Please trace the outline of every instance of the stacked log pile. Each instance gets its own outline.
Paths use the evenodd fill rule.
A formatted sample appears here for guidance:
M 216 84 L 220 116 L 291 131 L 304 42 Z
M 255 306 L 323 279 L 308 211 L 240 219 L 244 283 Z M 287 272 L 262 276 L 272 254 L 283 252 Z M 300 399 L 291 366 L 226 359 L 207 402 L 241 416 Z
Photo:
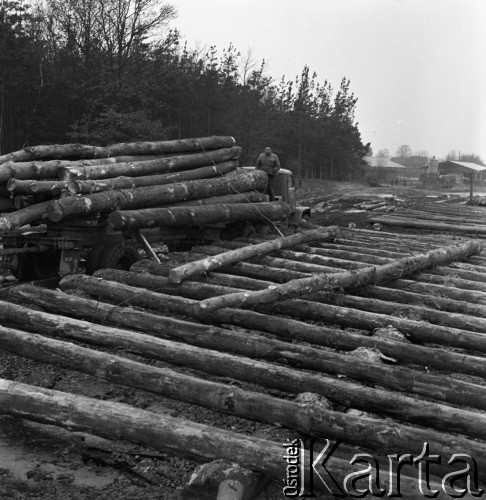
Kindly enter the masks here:
M 232 221 L 258 217 L 273 220 L 285 218 L 289 209 L 281 203 L 262 203 L 259 209 L 252 208 L 246 202 L 268 202 L 268 197 L 264 195 L 267 179 L 263 172 L 237 170 L 240 151 L 233 138 L 220 136 L 170 141 L 129 143 L 100 147 L 73 144 L 32 147 L 0 157 L 0 212 L 7 212 L 0 219 L 0 232 L 4 233 L 21 226 L 49 221 L 58 222 L 68 219 L 105 215 L 121 210 L 112 220 L 114 227 L 151 227 L 159 224 L 194 225 L 224 221 Z M 181 203 L 190 203 L 193 208 L 178 207 L 173 210 L 166 209 Z M 144 212 L 144 208 L 166 207 L 154 212 Z M 197 208 L 207 203 L 205 208 Z
M 360 449 L 382 456 L 395 453 L 420 454 L 426 441 L 432 453 L 445 457 L 443 464 L 455 453 L 467 453 L 476 460 L 482 484 L 486 479 L 486 401 L 484 381 L 486 373 L 486 258 L 481 255 L 481 243 L 444 236 L 400 235 L 392 233 L 331 228 L 276 240 L 241 240 L 172 255 L 172 260 L 161 264 L 146 260 L 133 265 L 131 271 L 100 270 L 93 276 L 67 276 L 60 281 L 60 290 L 40 290 L 32 285 L 15 286 L 0 304 L 0 319 L 11 328 L 0 327 L 0 348 L 45 363 L 52 363 L 154 395 L 190 404 L 239 418 L 274 426 L 273 440 L 264 440 L 187 420 L 180 420 L 110 402 L 91 400 L 57 392 L 0 382 L 1 411 L 58 425 L 68 420 L 70 426 L 113 438 L 121 438 L 209 460 L 226 459 L 280 480 L 285 476 L 281 441 L 303 435 L 344 441 L 346 450 Z M 237 295 L 244 298 L 298 284 L 299 295 L 279 295 L 278 301 L 244 301 L 211 308 L 211 314 L 198 314 L 203 302 Z M 354 469 L 350 464 L 333 458 L 329 463 L 340 480 Z M 449 469 L 430 463 L 433 473 L 442 477 Z M 402 485 L 403 497 L 419 498 Z

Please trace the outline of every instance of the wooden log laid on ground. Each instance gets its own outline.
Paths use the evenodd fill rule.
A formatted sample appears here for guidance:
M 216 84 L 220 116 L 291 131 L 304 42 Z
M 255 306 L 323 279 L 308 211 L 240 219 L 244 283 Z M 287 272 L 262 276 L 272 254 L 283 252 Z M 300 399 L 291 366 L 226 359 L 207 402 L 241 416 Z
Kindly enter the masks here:
M 486 399 L 480 395 L 482 390 L 480 386 L 474 386 L 443 377 L 437 377 L 414 370 L 392 367 L 354 358 L 351 364 L 349 356 L 334 352 L 330 353 L 310 347 L 291 344 L 272 339 L 266 339 L 262 336 L 246 333 L 244 339 L 230 334 L 227 342 L 222 341 L 219 350 L 264 360 L 283 361 L 290 366 L 336 375 L 343 375 L 358 381 L 377 384 L 384 388 L 417 394 L 441 401 L 466 406 L 471 406 L 486 410 Z M 167 278 L 143 275 L 119 270 L 108 269 L 95 272 L 95 277 L 128 284 L 132 286 L 142 287 L 164 293 L 178 292 L 176 286 L 170 284 Z M 17 306 L 4 304 L 4 308 L 0 310 L 0 318 L 20 324 L 25 321 L 26 314 L 30 314 L 29 323 L 33 329 L 35 325 L 41 325 L 39 332 L 49 335 L 49 331 L 55 331 L 56 323 L 50 318 L 46 318 L 52 323 L 46 327 L 43 313 L 24 312 Z M 209 292 L 222 292 L 226 288 L 194 282 L 184 282 L 185 290 L 207 287 Z M 210 348 L 218 348 L 212 345 L 208 347 L 203 339 L 198 345 Z
M 405 277 L 430 267 L 446 264 L 457 259 L 462 259 L 481 252 L 483 246 L 480 242 L 472 240 L 458 245 L 440 248 L 423 254 L 403 258 L 389 264 L 329 275 L 320 275 L 293 281 L 283 285 L 270 287 L 262 291 L 246 292 L 238 294 L 233 294 L 207 299 L 196 305 L 194 311 L 196 315 L 200 316 L 224 307 L 244 307 L 283 300 L 304 295 L 309 295 L 315 292 L 340 288 L 347 289 L 366 285 L 379 283 Z
M 220 329 L 221 345 L 217 347 L 211 344 L 210 348 L 223 352 L 259 359 L 285 362 L 290 366 L 335 375 L 344 375 L 357 381 L 376 384 L 383 388 L 420 395 L 441 402 L 486 410 L 486 401 L 481 386 L 449 378 L 434 376 L 415 370 L 391 367 L 354 358 L 351 364 L 349 356 L 310 347 L 294 345 L 249 333 L 240 339 L 237 333 Z M 106 347 L 119 348 L 150 358 L 165 360 L 170 359 L 174 364 L 193 365 L 193 348 L 168 340 L 98 325 L 75 319 L 60 317 L 52 314 L 36 311 L 32 311 L 25 307 L 1 301 L 0 318 L 8 324 L 15 324 L 17 327 L 52 337 L 66 338 Z M 208 363 L 212 362 L 213 351 L 207 349 L 208 343 L 202 339 L 198 343 L 200 356 Z M 218 356 L 213 362 L 218 362 Z
M 319 264 L 296 261 L 296 260 L 285 259 L 268 255 L 264 255 L 262 256 L 249 259 L 249 263 L 277 268 L 284 270 L 290 270 L 304 273 L 309 276 L 328 273 L 337 273 L 341 270 L 336 268 Z M 215 242 L 211 245 L 199 246 L 193 247 L 193 251 L 210 256 L 218 256 L 226 252 L 226 248 L 218 246 L 218 242 Z M 323 227 L 318 225 L 316 230 L 319 230 Z
M 370 285 L 362 290 L 358 290 L 354 292 L 358 295 L 384 301 L 392 301 L 401 304 L 405 304 L 421 306 L 425 306 L 447 312 L 472 316 L 477 316 L 482 318 L 486 318 L 486 304 L 481 304 L 479 300 L 486 302 L 486 294 L 476 292 L 476 297 L 473 292 L 461 294 L 457 289 L 441 287 L 440 296 L 437 294 L 428 294 L 432 285 L 427 285 L 423 284 L 426 293 L 421 293 L 395 288 L 381 286 L 374 286 Z M 468 299 L 472 299 L 474 303 L 469 303 Z M 429 290 L 425 289 L 428 286 Z
M 409 220 L 411 219 L 429 221 L 434 221 L 447 223 L 473 225 L 471 224 L 484 224 L 484 217 L 465 214 L 459 215 L 434 214 L 432 213 L 418 211 L 406 210 L 407 211 L 397 212 L 393 214 L 393 218 L 405 219 Z
M 258 279 L 268 280 L 269 282 L 280 283 L 284 283 L 290 280 L 311 276 L 311 273 L 273 267 L 267 265 L 255 264 L 247 262 L 239 262 L 226 266 L 215 272 L 216 273 L 220 271 L 233 275 Z M 191 260 L 195 260 L 205 258 L 209 253 L 199 253 L 191 251 Z M 221 252 L 223 250 L 217 250 L 214 255 Z M 183 262 L 187 262 L 187 257 Z
M 412 449 L 421 449 L 423 442 L 428 441 L 432 448 L 442 456 L 450 456 L 459 449 L 469 450 L 472 455 L 481 459 L 484 449 L 484 444 L 427 429 L 406 426 L 394 421 L 381 420 L 311 407 L 308 405 L 269 396 L 263 396 L 231 386 L 226 388 L 220 384 L 220 399 L 206 397 L 206 393 L 216 394 L 203 384 L 198 391 L 181 390 L 176 394 L 179 399 L 244 418 L 270 423 L 277 422 L 282 425 L 308 435 L 337 439 L 383 452 L 408 452 Z M 196 345 L 209 345 L 208 340 L 218 351 L 224 342 L 234 343 L 234 335 L 216 327 L 188 322 L 127 308 L 122 308 L 101 302 L 66 294 L 58 290 L 43 290 L 42 294 L 38 294 L 38 288 L 31 285 L 22 285 L 11 290 L 12 297 L 29 305 L 34 304 L 58 314 L 62 314 L 89 319 L 104 324 L 108 322 L 115 325 L 186 341 Z M 424 351 L 416 357 L 421 360 L 436 359 L 433 353 L 460 358 L 464 365 L 470 366 L 473 358 L 435 349 L 428 353 L 422 348 L 399 343 L 397 351 L 402 354 L 408 349 Z M 284 323 L 291 333 L 288 340 L 299 338 L 299 328 L 293 328 L 298 322 L 290 320 L 292 324 Z M 315 338 L 326 339 L 326 331 L 312 325 L 304 325 L 319 333 Z M 277 329 L 282 318 L 275 318 Z M 381 344 L 391 346 L 396 342 L 386 342 Z M 265 406 L 265 411 L 260 411 L 261 404 Z M 443 359 L 443 364 L 447 365 L 448 361 Z M 230 399 L 234 404 L 227 404 Z M 187 383 L 180 386 L 186 388 Z
M 433 367 L 441 371 L 453 371 L 478 375 L 484 377 L 486 370 L 484 358 L 470 356 L 466 365 L 464 354 L 451 353 L 442 349 L 424 351 L 422 347 L 401 343 L 390 344 L 384 341 L 360 335 L 354 335 L 331 328 L 320 326 L 315 329 L 310 325 L 289 319 L 289 316 L 314 321 L 326 321 L 332 324 L 343 324 L 349 327 L 373 330 L 390 324 L 419 342 L 428 342 L 477 351 L 486 352 L 486 335 L 434 325 L 427 325 L 421 322 L 370 313 L 363 313 L 344 308 L 300 300 L 294 300 L 258 307 L 265 315 L 252 311 L 229 308 L 217 311 L 207 320 L 268 332 L 284 338 L 300 338 L 308 342 L 338 349 L 348 350 L 362 346 L 377 348 L 386 355 L 406 362 Z M 120 283 L 116 285 L 90 276 L 74 275 L 63 278 L 60 283 L 62 289 L 82 290 L 89 294 L 117 304 L 123 303 L 157 311 L 179 314 L 185 316 L 189 315 L 195 300 L 150 291 Z M 197 295 L 201 293 L 199 287 L 192 287 Z M 284 314 L 286 318 L 280 318 L 274 314 Z M 359 323 L 361 316 L 365 321 Z
M 333 267 L 341 270 L 348 269 L 354 269 L 367 267 L 367 264 L 355 261 L 338 258 L 325 257 L 309 251 L 310 247 L 306 245 L 297 245 L 289 249 L 281 249 L 270 253 L 269 256 L 288 260 Z M 239 249 L 249 244 L 254 245 L 269 241 L 251 237 L 251 240 L 243 241 L 217 241 L 218 247 L 230 249 Z
M 237 167 L 239 162 L 236 160 L 232 160 L 191 170 L 169 174 L 165 174 L 136 177 L 118 177 L 110 179 L 100 180 L 73 180 L 68 182 L 64 181 L 68 186 L 69 191 L 74 194 L 87 194 L 116 189 L 127 189 L 146 186 L 161 185 L 199 179 L 217 177 L 224 175 Z
M 68 189 L 68 183 L 64 181 L 34 180 L 21 180 L 12 178 L 8 182 L 7 187 L 10 192 L 16 195 L 27 195 L 48 194 L 53 196 L 57 196 L 61 194 L 61 192 Z
M 33 223 L 41 220 L 47 218 L 47 210 L 51 201 L 47 201 L 39 203 L 33 205 L 11 213 L 3 215 L 0 219 L 0 234 L 3 234 L 8 231 L 22 226 L 24 225 Z
M 482 317 L 474 317 L 469 314 L 448 312 L 449 311 L 438 310 L 411 303 L 399 304 L 392 302 L 392 293 L 388 293 L 386 289 L 383 288 L 382 299 L 357 296 L 337 293 L 319 294 L 319 302 L 339 305 L 341 307 L 351 308 L 367 312 L 400 317 L 405 318 L 410 317 L 416 320 L 421 320 L 429 323 L 476 332 L 482 333 L 486 331 L 486 320 Z M 476 308 L 484 317 L 485 309 L 480 310 Z
M 486 306 L 486 293 L 481 291 L 461 289 L 453 286 L 439 285 L 430 283 L 426 283 L 410 280 L 397 280 L 385 284 L 388 290 L 393 289 L 419 294 L 429 294 L 428 296 L 432 298 L 449 299 L 453 301 L 460 301 L 465 304 L 466 309 L 471 304 L 477 304 Z
M 192 262 L 182 266 L 177 267 L 171 270 L 168 277 L 172 283 L 177 283 L 194 275 L 199 274 L 219 268 L 225 265 L 270 253 L 276 250 L 293 246 L 311 241 L 321 241 L 329 239 L 333 239 L 337 236 L 338 228 L 334 226 L 320 230 L 308 231 L 303 232 L 289 236 L 247 246 L 212 257 Z M 259 204 L 258 209 L 263 204 Z
M 373 297 L 385 300 L 394 300 L 398 302 L 430 306 L 445 311 L 468 314 L 483 317 L 483 306 L 486 306 L 486 292 L 462 289 L 453 286 L 437 285 L 409 280 L 398 280 L 388 282 L 383 286 L 376 286 L 370 285 L 362 289 L 357 289 L 353 293 L 360 295 Z M 201 278 L 193 277 L 193 280 L 202 281 L 206 283 L 241 288 L 249 290 L 261 290 L 273 284 L 268 281 L 218 272 L 208 274 Z M 131 270 L 137 273 L 149 273 L 167 277 L 171 268 L 166 264 L 158 264 L 146 259 L 141 259 L 132 266 Z
M 41 145 L 27 148 L 0 156 L 0 165 L 9 161 L 16 162 L 23 162 L 43 159 L 84 158 L 105 158 L 124 155 L 155 155 L 195 151 L 201 151 L 231 147 L 235 145 L 234 137 L 224 136 L 207 137 L 183 139 L 167 141 L 120 143 L 104 147 L 77 144 Z
M 486 225 L 473 225 L 467 226 L 460 224 L 453 224 L 423 221 L 415 219 L 402 219 L 394 217 L 373 217 L 367 222 L 372 223 L 377 223 L 389 226 L 431 230 L 446 232 L 483 235 L 486 234 Z
M 72 167 L 63 167 L 58 170 L 58 178 L 62 180 L 84 180 L 88 179 L 95 180 L 113 178 L 121 176 L 126 176 L 133 177 L 167 173 L 193 169 L 232 160 L 237 159 L 241 153 L 241 149 L 237 147 L 232 147 L 212 151 L 168 157 L 132 163 L 125 163 L 109 164 L 105 165 L 101 168 L 98 166 Z
M 213 427 L 170 416 L 138 409 L 125 404 L 98 400 L 0 379 L 0 412 L 20 418 L 57 426 L 67 427 L 71 430 L 86 432 L 106 438 L 116 440 L 121 439 L 164 451 L 207 461 L 219 458 L 237 463 L 252 470 L 259 470 L 270 475 L 281 484 L 282 478 L 286 477 L 286 463 L 282 458 L 282 444 Z M 326 470 L 343 484 L 344 479 L 350 472 L 350 460 L 334 457 L 326 466 Z M 400 475 L 401 497 L 407 500 L 414 500 L 420 496 L 417 478 Z M 311 456 L 307 453 L 303 462 L 306 477 L 313 473 L 310 464 L 319 462 L 319 455 Z M 441 484 L 432 481 L 422 487 L 441 489 Z M 316 491 L 324 489 L 323 483 L 316 481 L 314 485 Z M 381 477 L 380 485 L 385 488 L 391 488 L 387 481 Z M 390 478 L 396 485 L 398 480 L 394 475 Z M 470 494 L 462 498 L 471 499 Z
M 486 378 L 486 367 L 483 358 L 463 354 L 437 348 L 431 348 L 358 334 L 327 327 L 309 324 L 286 317 L 271 316 L 256 312 L 232 309 L 226 309 L 215 313 L 215 321 L 247 329 L 251 328 L 272 334 L 288 341 L 301 340 L 308 343 L 346 351 L 364 347 L 376 349 L 401 363 L 427 367 L 442 371 L 463 373 Z M 131 308 L 123 308 L 102 302 L 82 298 L 56 290 L 44 289 L 40 295 L 38 288 L 31 285 L 15 286 L 8 290 L 8 297 L 29 305 L 34 304 L 50 312 L 112 325 L 140 331 L 213 349 L 225 349 L 226 342 L 225 329 L 181 320 L 163 316 L 156 316 L 146 311 L 138 311 Z M 144 301 L 136 304 L 152 309 L 157 308 L 158 300 L 151 302 L 146 294 Z M 131 286 L 131 297 L 137 292 L 137 288 Z M 229 347 L 234 344 L 232 337 L 229 341 Z
M 431 427 L 441 431 L 454 432 L 481 439 L 486 438 L 486 416 L 482 413 L 417 399 L 392 392 L 368 387 L 346 381 L 308 373 L 242 357 L 233 356 L 174 343 L 171 349 L 165 340 L 166 347 L 160 354 L 173 363 L 188 366 L 187 361 L 190 356 L 192 368 L 206 372 L 262 385 L 266 387 L 292 393 L 313 392 L 345 406 L 390 416 L 398 420 Z M 186 391 L 199 391 L 199 397 L 210 397 L 211 391 L 221 390 L 221 384 L 206 382 L 207 391 L 201 392 L 201 382 L 193 377 L 176 374 L 170 370 L 132 361 L 123 357 L 108 354 L 38 335 L 0 326 L 0 348 L 15 354 L 77 370 L 106 380 L 159 394 L 168 395 L 182 389 L 178 387 L 183 383 L 187 384 Z
M 290 206 L 284 202 L 278 201 L 254 204 L 250 203 L 207 205 L 196 207 L 174 207 L 166 208 L 162 207 L 133 210 L 114 211 L 108 217 L 108 225 L 114 229 L 125 231 L 154 227 L 177 226 L 185 227 L 192 226 L 201 226 L 223 222 L 229 223 L 242 221 L 247 222 L 284 220 L 291 214 Z
M 267 183 L 267 175 L 262 171 L 243 172 L 229 181 L 226 177 L 190 181 L 163 186 L 150 186 L 128 190 L 121 190 L 109 191 L 83 196 L 74 196 L 52 201 L 48 209 L 48 217 L 53 221 L 57 222 L 66 218 L 110 212 L 116 209 L 133 209 L 157 206 L 186 200 L 233 193 L 237 191 L 264 190 Z

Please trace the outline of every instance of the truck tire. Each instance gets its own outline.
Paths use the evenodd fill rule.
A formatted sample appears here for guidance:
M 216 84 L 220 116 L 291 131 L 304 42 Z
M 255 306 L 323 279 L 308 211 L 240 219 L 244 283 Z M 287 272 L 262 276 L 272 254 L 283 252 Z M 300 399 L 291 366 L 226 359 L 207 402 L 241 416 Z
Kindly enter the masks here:
M 136 247 L 130 244 L 124 244 L 121 242 L 117 242 L 113 243 L 106 243 L 91 250 L 86 262 L 86 274 L 92 274 L 99 269 L 109 268 L 125 270 L 129 270 L 131 266 L 137 261 L 140 260 L 140 256 Z

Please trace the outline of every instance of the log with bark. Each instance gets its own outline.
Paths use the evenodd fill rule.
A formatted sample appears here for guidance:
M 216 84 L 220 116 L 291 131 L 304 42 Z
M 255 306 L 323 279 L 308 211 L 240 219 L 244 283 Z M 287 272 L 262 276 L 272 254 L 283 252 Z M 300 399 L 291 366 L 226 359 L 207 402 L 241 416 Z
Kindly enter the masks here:
M 232 160 L 213 165 L 198 168 L 191 170 L 169 174 L 165 174 L 136 177 L 119 177 L 103 180 L 75 180 L 68 182 L 64 181 L 68 186 L 70 192 L 74 194 L 87 194 L 116 189 L 126 189 L 146 186 L 161 185 L 192 180 L 217 177 L 227 174 L 237 168 L 238 164 L 238 160 Z
M 319 264 L 296 261 L 296 260 L 285 259 L 268 255 L 264 255 L 262 256 L 249 259 L 249 262 L 256 265 L 263 265 L 272 267 L 276 269 L 289 270 L 303 273 L 308 276 L 326 273 L 336 273 L 340 271 L 340 269 Z M 193 247 L 193 251 L 205 254 L 209 256 L 217 256 L 226 252 L 226 248 L 218 246 L 218 242 L 215 242 L 211 245 L 199 246 Z M 322 226 L 317 226 L 317 229 L 312 230 L 321 230 Z
M 322 256 L 312 251 L 310 246 L 305 245 L 297 245 L 289 249 L 281 249 L 271 252 L 269 256 L 312 264 L 334 267 L 341 270 L 348 269 L 355 269 L 367 267 L 367 264 L 356 261 L 338 258 Z M 238 249 L 243 247 L 249 243 L 253 245 L 269 241 L 252 237 L 250 241 L 218 241 L 217 246 L 226 249 Z M 389 262 L 388 260 L 384 260 L 383 263 Z M 308 242 L 311 244 L 316 242 Z
M 286 301 L 282 307 L 278 305 L 268 308 L 262 307 L 266 312 L 271 313 L 275 310 L 280 313 L 287 310 L 289 315 L 299 314 L 299 306 L 310 314 L 328 322 L 349 326 L 373 329 L 378 327 L 377 322 L 384 321 L 384 314 L 392 315 L 388 321 L 389 325 L 395 326 L 401 331 L 408 334 L 413 340 L 421 342 L 428 341 L 448 345 L 451 341 L 454 346 L 461 345 L 473 350 L 473 345 L 484 352 L 485 346 L 483 337 L 468 332 L 483 332 L 485 320 L 481 318 L 474 318 L 464 315 L 452 314 L 420 308 L 414 308 L 410 306 L 402 308 L 393 303 L 337 294 L 326 295 L 314 297 L 316 303 L 305 301 Z M 237 292 L 235 288 L 205 283 L 190 282 L 173 285 L 163 278 L 155 279 L 133 273 L 109 270 L 101 270 L 95 274 L 106 279 L 142 288 L 153 289 L 159 292 L 175 295 L 197 300 L 203 300 L 207 298 Z M 417 317 L 412 321 L 400 317 L 397 313 L 410 310 L 417 313 L 417 309 L 421 312 L 422 317 L 431 321 L 427 328 L 417 328 Z M 329 305 L 325 308 L 318 305 L 322 302 Z M 331 302 L 337 302 L 340 306 L 331 306 Z M 306 317 L 304 312 L 300 317 Z
M 284 202 L 280 201 L 256 203 L 247 203 L 207 205 L 197 207 L 189 207 L 151 208 L 136 210 L 113 211 L 108 217 L 108 224 L 111 228 L 124 231 L 146 228 L 169 226 L 179 226 L 183 227 L 194 226 L 202 226 L 222 222 L 229 223 L 242 221 L 247 222 L 284 220 L 291 214 L 290 206 Z
M 157 159 L 166 155 L 140 155 L 138 156 L 120 156 L 108 158 L 102 158 L 86 160 L 52 160 L 42 161 L 16 162 L 10 161 L 0 165 L 0 181 L 5 182 L 12 178 L 26 180 L 33 179 L 37 180 L 40 179 L 57 178 L 60 167 L 78 167 L 116 163 L 127 163 Z
M 348 356 L 334 352 L 330 353 L 307 346 L 301 346 L 263 337 L 252 333 L 245 333 L 244 339 L 231 333 L 227 336 L 223 333 L 219 339 L 219 345 L 208 344 L 207 339 L 198 339 L 197 345 L 241 355 L 275 361 L 283 361 L 290 366 L 336 375 L 344 375 L 358 381 L 377 384 L 388 389 L 418 394 L 432 399 L 464 406 L 468 405 L 486 410 L 486 401 L 481 396 L 477 401 L 473 401 L 481 390 L 479 386 L 473 386 L 442 377 L 437 377 L 414 370 L 392 367 L 357 359 L 350 363 Z M 170 283 L 167 278 L 127 272 L 119 270 L 105 269 L 96 272 L 94 276 L 110 281 L 122 282 L 137 287 L 142 287 L 163 293 L 181 293 L 177 286 Z M 0 310 L 0 317 L 22 324 L 25 314 L 18 313 L 14 306 L 5 306 L 5 311 Z M 34 325 L 43 324 L 43 313 L 32 314 L 28 323 Z M 186 293 L 195 288 L 204 288 L 205 283 L 186 282 L 184 289 Z M 225 287 L 207 286 L 209 293 L 224 292 Z M 49 335 L 49 329 L 55 329 L 55 325 L 46 327 L 38 331 Z M 187 341 L 187 337 L 179 340 Z M 194 340 L 188 342 L 194 345 Z
M 212 361 L 212 349 L 258 359 L 284 362 L 290 366 L 335 375 L 344 375 L 357 381 L 375 384 L 387 389 L 420 395 L 441 402 L 486 410 L 486 398 L 482 395 L 481 386 L 449 378 L 435 376 L 415 370 L 392 367 L 354 358 L 352 364 L 348 355 L 332 353 L 307 346 L 301 346 L 266 338 L 260 335 L 248 333 L 241 339 L 236 332 L 219 329 L 219 345 L 215 345 L 215 337 L 211 343 L 204 338 L 189 342 L 201 348 L 200 354 L 208 363 Z M 192 346 L 185 350 L 185 345 L 168 340 L 126 331 L 42 312 L 30 310 L 26 307 L 0 301 L 0 316 L 5 324 L 13 324 L 21 328 L 48 336 L 64 338 L 112 348 L 121 348 L 145 357 L 165 360 L 171 359 L 173 363 L 193 366 L 192 355 Z M 178 336 L 173 334 L 179 340 L 185 341 L 189 335 Z M 215 363 L 221 358 L 215 358 Z
M 251 328 L 272 334 L 288 341 L 301 340 L 308 343 L 346 351 L 364 347 L 376 349 L 401 363 L 427 367 L 442 371 L 463 373 L 482 377 L 486 377 L 485 359 L 437 348 L 432 348 L 377 338 L 306 323 L 288 318 L 267 315 L 251 311 L 225 309 L 215 313 L 215 321 L 247 329 Z M 23 285 L 8 289 L 8 297 L 28 305 L 34 304 L 49 312 L 95 321 L 102 324 L 108 323 L 115 326 L 136 330 L 209 348 L 224 349 L 226 330 L 219 327 L 185 321 L 163 316 L 156 316 L 146 311 L 139 311 L 129 308 L 122 308 L 102 302 L 82 298 L 56 290 L 44 289 L 40 295 L 38 287 Z M 147 299 L 136 304 L 154 309 L 159 302 Z M 137 292 L 137 288 L 131 287 L 125 297 L 133 296 Z M 229 346 L 233 344 L 230 337 Z
M 44 145 L 30 147 L 0 156 L 0 165 L 7 162 L 24 162 L 37 160 L 50 159 L 106 158 L 124 155 L 158 155 L 162 154 L 209 150 L 232 147 L 235 143 L 234 137 L 226 136 L 214 136 L 208 137 L 184 139 L 165 141 L 122 143 L 115 144 L 105 147 L 78 144 Z
M 470 225 L 435 222 L 423 221 L 422 220 L 391 217 L 374 217 L 369 219 L 369 223 L 377 223 L 389 226 L 440 231 L 456 233 L 486 235 L 486 225 L 482 224 Z
M 95 180 L 113 178 L 121 176 L 133 177 L 167 173 L 172 173 L 216 164 L 237 159 L 240 155 L 242 148 L 234 147 L 221 149 L 199 153 L 174 156 L 132 163 L 125 163 L 109 164 L 105 165 L 101 168 L 97 166 L 73 167 L 63 167 L 59 169 L 58 174 L 59 179 L 68 181 L 73 180 Z
M 471 240 L 457 245 L 440 248 L 423 254 L 403 258 L 389 264 L 329 275 L 319 275 L 290 282 L 282 285 L 269 287 L 266 290 L 233 294 L 207 299 L 195 305 L 194 313 L 199 316 L 203 316 L 223 307 L 245 307 L 278 301 L 310 294 L 320 291 L 329 290 L 340 288 L 347 289 L 394 280 L 400 278 L 406 277 L 430 267 L 446 264 L 457 259 L 463 259 L 482 251 L 482 244 L 478 241 Z
M 52 201 L 44 201 L 10 213 L 4 215 L 0 217 L 0 234 L 3 234 L 13 229 L 42 220 L 47 218 L 47 209 L 51 202 Z
M 57 426 L 67 427 L 71 430 L 86 432 L 106 438 L 116 440 L 121 439 L 164 451 L 207 461 L 221 459 L 237 463 L 252 470 L 258 470 L 268 474 L 281 483 L 282 479 L 286 477 L 286 463 L 282 458 L 282 444 L 213 427 L 166 415 L 161 415 L 145 410 L 141 410 L 125 404 L 98 400 L 0 379 L 0 412 L 20 418 Z M 350 460 L 334 457 L 326 465 L 326 470 L 340 481 L 341 486 L 345 478 L 350 472 Z M 407 500 L 414 500 L 420 496 L 419 483 L 415 477 L 400 475 L 401 497 Z M 309 456 L 308 451 L 303 461 L 306 477 L 313 473 L 310 464 L 319 462 L 319 455 Z M 422 488 L 434 488 L 440 490 L 441 484 L 431 481 L 427 485 L 420 483 Z M 391 488 L 386 479 L 380 476 L 381 487 Z M 316 490 L 323 490 L 324 485 L 317 480 L 314 486 Z M 398 485 L 398 478 L 393 474 L 389 479 Z M 470 494 L 462 498 L 471 499 Z
M 170 206 L 189 206 L 212 205 L 223 204 L 246 203 L 252 203 L 269 202 L 269 196 L 258 191 L 248 191 L 235 194 L 231 194 L 191 200 L 170 204 Z
M 48 218 L 56 223 L 66 218 L 110 212 L 117 209 L 133 209 L 151 207 L 193 199 L 202 198 L 252 190 L 265 190 L 267 182 L 267 177 L 265 173 L 260 171 L 252 171 L 250 172 L 243 172 L 230 180 L 224 177 L 212 179 L 204 179 L 172 184 L 165 186 L 150 186 L 125 190 L 107 191 L 84 196 L 72 196 L 52 201 L 48 209 Z
M 320 325 L 316 330 L 310 325 L 289 319 L 290 317 L 342 325 L 348 327 L 372 330 L 390 325 L 409 336 L 412 340 L 450 346 L 478 352 L 486 352 L 486 336 L 477 333 L 434 325 L 429 325 L 416 321 L 363 312 L 301 300 L 293 300 L 274 304 L 261 305 L 258 309 L 262 314 L 252 311 L 228 308 L 214 312 L 207 321 L 264 331 L 285 338 L 300 338 L 310 343 L 348 350 L 362 346 L 375 347 L 386 355 L 412 363 L 432 366 L 438 370 L 474 374 L 484 377 L 486 369 L 483 358 L 469 357 L 470 361 L 466 366 L 463 353 L 452 356 L 447 351 L 440 349 L 429 351 L 429 355 L 418 346 L 401 343 L 390 346 L 388 342 L 360 335 L 353 335 Z M 60 281 L 60 287 L 65 290 L 82 290 L 91 295 L 116 304 L 122 303 L 166 313 L 172 313 L 188 317 L 196 301 L 190 298 L 173 296 L 168 294 L 158 293 L 121 283 L 116 284 L 88 276 L 74 275 L 65 277 Z M 194 285 L 192 293 L 198 295 L 210 290 Z M 280 318 L 275 314 L 281 314 L 288 317 Z
M 257 244 L 242 247 L 235 250 L 219 254 L 213 257 L 191 262 L 182 266 L 176 267 L 169 272 L 169 280 L 173 283 L 177 283 L 192 276 L 210 271 L 239 261 L 261 256 L 272 252 L 279 249 L 286 248 L 312 241 L 321 241 L 335 238 L 338 232 L 338 228 L 334 226 L 320 230 L 307 231 L 281 238 L 275 239 Z M 259 211 L 262 204 L 258 204 Z
M 43 193 L 35 195 L 18 195 L 13 197 L 13 203 L 16 210 L 19 210 L 25 208 L 47 201 L 51 200 L 55 198 L 54 196 L 47 193 Z
M 368 387 L 343 380 L 330 378 L 238 356 L 234 356 L 173 343 L 171 348 L 166 340 L 160 355 L 163 359 L 199 370 L 261 385 L 289 393 L 312 392 L 349 407 L 390 416 L 399 420 L 434 428 L 439 431 L 454 432 L 481 439 L 486 439 L 486 416 L 482 413 L 418 399 L 385 390 Z M 43 362 L 51 363 L 98 377 L 116 383 L 179 399 L 178 392 L 183 390 L 199 393 L 192 398 L 209 398 L 215 393 L 216 398 L 221 398 L 221 384 L 206 381 L 206 390 L 202 392 L 200 379 L 153 366 L 78 346 L 73 344 L 14 329 L 0 326 L 0 349 Z M 156 354 L 155 349 L 149 347 L 152 353 Z
M 47 194 L 53 196 L 59 196 L 64 191 L 68 189 L 68 183 L 64 181 L 52 180 L 21 180 L 13 178 L 8 181 L 7 187 L 9 191 L 15 195 L 30 195 Z

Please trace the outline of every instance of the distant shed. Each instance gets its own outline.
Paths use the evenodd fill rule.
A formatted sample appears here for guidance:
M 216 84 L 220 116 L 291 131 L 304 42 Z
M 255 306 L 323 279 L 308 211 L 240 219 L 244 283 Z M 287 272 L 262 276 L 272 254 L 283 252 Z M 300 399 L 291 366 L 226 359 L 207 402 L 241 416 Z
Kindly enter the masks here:
M 469 179 L 472 173 L 474 182 L 483 182 L 486 177 L 486 167 L 478 164 L 469 162 L 453 161 L 447 161 L 439 164 L 439 174 L 442 175 L 452 174 L 456 175 L 461 174 L 468 179 Z
M 397 179 L 403 176 L 406 168 L 403 166 L 387 158 L 367 156 L 362 159 L 366 164 L 366 179 L 378 182 L 384 182 L 388 183 Z

